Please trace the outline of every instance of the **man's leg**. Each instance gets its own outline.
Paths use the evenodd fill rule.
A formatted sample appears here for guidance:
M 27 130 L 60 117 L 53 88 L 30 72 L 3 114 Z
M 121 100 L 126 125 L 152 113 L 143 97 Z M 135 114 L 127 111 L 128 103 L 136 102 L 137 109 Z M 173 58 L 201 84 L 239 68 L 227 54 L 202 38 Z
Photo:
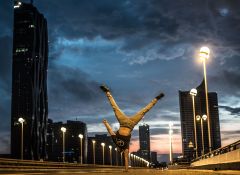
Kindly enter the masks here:
M 145 114 L 146 113 L 156 104 L 158 100 L 162 98 L 164 95 L 162 92 L 161 94 L 156 97 L 145 107 L 138 112 L 137 112 L 133 117 L 129 118 L 137 124 L 144 116 Z
M 112 96 L 110 92 L 109 88 L 104 85 L 100 86 L 100 87 L 106 94 L 115 114 L 115 115 L 119 122 L 123 119 L 126 118 L 125 115 L 120 109 Z
M 111 127 L 106 119 L 104 119 L 103 122 L 107 129 L 109 134 L 112 136 L 112 135 L 116 135 L 113 131 Z
M 124 152 L 125 168 L 126 173 L 128 171 L 129 157 L 129 149 L 125 149 Z

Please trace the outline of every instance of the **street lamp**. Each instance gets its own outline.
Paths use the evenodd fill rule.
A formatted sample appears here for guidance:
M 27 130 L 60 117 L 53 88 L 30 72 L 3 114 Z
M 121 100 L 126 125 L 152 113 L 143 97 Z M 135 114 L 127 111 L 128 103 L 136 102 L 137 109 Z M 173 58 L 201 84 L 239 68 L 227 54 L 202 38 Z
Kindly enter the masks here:
M 82 143 L 83 135 L 81 134 L 79 134 L 80 142 L 80 147 L 81 153 L 80 158 L 80 162 L 82 165 Z
M 23 161 L 23 138 L 24 140 L 23 136 L 24 138 L 23 133 L 23 123 L 26 121 L 24 119 L 20 117 L 18 120 L 19 123 L 21 123 L 21 158 Z
M 93 148 L 93 163 L 95 166 L 95 145 L 96 141 L 94 140 L 92 140 Z
M 63 162 L 65 162 L 65 138 L 66 128 L 65 127 L 61 127 L 61 130 L 63 134 Z
M 104 166 L 105 162 L 104 155 L 104 151 L 105 143 L 101 143 L 102 149 L 102 163 Z
M 203 115 L 202 117 L 199 115 L 197 115 L 196 118 L 197 121 L 201 121 L 201 128 L 202 142 L 202 155 L 203 155 L 205 151 L 204 148 L 204 141 L 203 128 L 203 119 L 205 121 L 207 119 L 207 115 Z
M 194 128 L 194 136 L 195 144 L 196 158 L 198 157 L 198 153 L 197 148 L 198 150 L 197 139 L 196 127 L 195 114 L 196 116 L 195 111 L 196 113 L 195 108 L 195 97 L 197 94 L 197 90 L 195 89 L 191 89 L 190 94 L 192 97 L 193 110 L 193 114 Z
M 199 56 L 200 58 L 203 62 L 204 77 L 205 89 L 205 94 L 206 104 L 206 108 L 208 128 L 208 132 L 209 148 L 209 152 L 211 151 L 212 147 L 211 134 L 210 117 L 209 109 L 208 98 L 208 93 L 207 78 L 206 65 L 206 61 L 209 57 L 210 53 L 210 49 L 207 47 L 202 47 L 200 50 Z
M 112 147 L 113 146 L 109 145 L 109 151 L 110 155 L 109 153 L 110 157 L 110 165 L 112 165 Z
M 171 122 L 169 122 L 169 143 L 170 141 L 169 148 L 170 151 L 169 154 L 170 163 L 172 163 L 172 139 L 173 129 L 172 131 L 173 123 Z
M 115 148 L 116 158 L 116 164 L 118 167 L 118 153 L 117 148 Z

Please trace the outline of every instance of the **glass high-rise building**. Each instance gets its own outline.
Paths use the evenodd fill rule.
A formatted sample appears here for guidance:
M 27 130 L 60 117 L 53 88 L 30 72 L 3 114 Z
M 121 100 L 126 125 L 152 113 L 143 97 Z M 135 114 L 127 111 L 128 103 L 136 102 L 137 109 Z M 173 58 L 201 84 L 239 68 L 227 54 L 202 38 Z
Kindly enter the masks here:
M 149 125 L 145 124 L 139 126 L 139 140 L 140 150 L 138 152 L 139 155 L 145 159 L 149 160 L 150 162 L 150 136 Z
M 48 41 L 47 22 L 43 15 L 31 4 L 14 1 L 14 21 L 13 44 L 12 82 L 12 94 L 11 129 L 11 154 L 13 158 L 21 158 L 21 126 L 18 122 L 18 118 L 22 117 L 25 121 L 23 126 L 24 130 L 23 139 L 24 139 L 23 150 L 23 158 L 26 159 L 35 159 L 33 160 L 45 159 L 46 153 L 46 137 L 48 113 L 47 86 L 48 49 Z
M 182 142 L 183 156 L 189 160 L 193 159 L 195 156 L 194 146 L 195 142 L 194 133 L 193 107 L 192 98 L 189 91 L 179 91 L 180 114 L 181 126 Z M 218 98 L 216 92 L 208 92 L 209 107 L 211 131 L 212 150 L 218 149 L 217 148 L 221 147 L 220 128 L 219 120 L 218 103 Z M 203 148 L 202 143 L 204 144 L 204 153 L 207 153 L 209 150 L 208 129 L 207 120 L 203 122 L 203 142 L 202 142 L 201 125 L 201 121 L 196 121 L 197 144 L 198 156 L 201 156 Z M 205 88 L 204 81 L 203 80 L 202 82 L 197 88 L 197 95 L 195 98 L 196 117 L 198 115 L 203 116 L 206 112 Z

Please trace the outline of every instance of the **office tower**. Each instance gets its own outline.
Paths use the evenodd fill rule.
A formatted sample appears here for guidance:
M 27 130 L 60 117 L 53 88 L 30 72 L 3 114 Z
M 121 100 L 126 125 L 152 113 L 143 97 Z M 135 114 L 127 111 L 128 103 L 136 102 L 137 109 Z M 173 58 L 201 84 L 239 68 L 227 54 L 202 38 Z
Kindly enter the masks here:
M 191 161 L 195 156 L 194 146 L 195 142 L 194 135 L 194 128 L 193 109 L 192 98 L 189 93 L 191 91 L 179 91 L 180 116 L 181 122 L 182 143 L 183 153 L 184 157 Z M 211 128 L 212 150 L 222 147 L 221 146 L 220 129 L 219 122 L 218 103 L 217 92 L 208 92 L 209 107 L 210 117 Z M 202 141 L 202 137 L 201 122 L 196 121 L 197 144 L 198 156 L 202 155 L 203 146 L 202 145 L 204 142 L 204 153 L 207 153 L 209 149 L 208 130 L 207 121 L 203 121 L 203 143 Z M 197 95 L 195 98 L 195 105 L 196 115 L 203 116 L 206 112 L 206 106 L 205 93 L 204 80 L 197 88 Z
M 151 152 L 151 162 L 153 163 L 157 163 L 158 162 L 157 159 L 157 152 Z
M 149 161 L 150 161 L 150 136 L 149 125 L 145 124 L 144 124 L 140 126 L 139 127 L 139 142 L 140 148 L 138 152 L 139 152 L 140 157 L 141 157 Z
M 23 127 L 24 127 L 24 132 L 23 137 L 24 141 L 23 146 L 23 159 L 33 159 L 37 160 L 41 159 L 45 159 L 46 153 L 46 137 L 47 125 L 48 111 L 47 88 L 47 77 L 48 55 L 48 45 L 47 22 L 43 15 L 31 4 L 23 3 L 15 1 L 14 8 L 14 21 L 13 44 L 12 82 L 12 89 L 11 134 L 11 153 L 13 158 L 21 158 L 21 125 L 17 122 L 20 117 L 25 120 Z
M 65 161 L 70 162 L 80 162 L 81 150 L 81 140 L 79 136 L 79 134 L 83 134 L 82 143 L 82 159 L 83 163 L 87 163 L 87 147 L 88 141 L 87 132 L 87 128 L 86 124 L 80 121 L 69 121 L 68 119 L 67 123 L 58 122 L 54 123 L 50 120 L 49 119 L 48 130 L 48 141 L 49 141 L 47 145 L 48 155 L 48 160 L 55 161 L 63 161 L 63 134 L 61 130 L 61 126 L 66 128 L 65 137 L 65 149 L 64 153 L 65 157 Z

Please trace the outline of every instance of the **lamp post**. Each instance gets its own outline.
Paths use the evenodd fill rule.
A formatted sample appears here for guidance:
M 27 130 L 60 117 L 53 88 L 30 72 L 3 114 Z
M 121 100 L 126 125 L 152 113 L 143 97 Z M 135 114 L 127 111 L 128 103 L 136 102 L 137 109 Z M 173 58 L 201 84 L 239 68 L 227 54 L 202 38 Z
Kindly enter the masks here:
M 197 114 L 196 119 L 198 122 L 200 119 L 201 124 L 201 128 L 202 142 L 202 155 L 203 155 L 205 151 L 204 148 L 204 140 L 203 127 L 203 119 L 205 121 L 207 119 L 207 115 L 203 115 L 202 118 L 199 114 L 198 116 Z
M 93 148 L 93 163 L 95 166 L 95 145 L 96 141 L 94 140 L 92 140 Z
M 63 134 L 63 162 L 65 162 L 65 138 L 66 128 L 65 127 L 61 127 L 61 130 Z
M 105 162 L 104 155 L 104 151 L 105 143 L 101 143 L 102 149 L 102 163 L 104 166 Z
M 210 50 L 208 47 L 202 47 L 200 50 L 199 56 L 200 58 L 203 62 L 204 79 L 205 89 L 206 106 L 207 119 L 208 127 L 208 132 L 209 148 L 209 152 L 211 151 L 212 147 L 211 134 L 211 130 L 210 115 L 209 111 L 208 96 L 208 90 L 207 79 L 206 64 L 206 60 L 209 58 Z
M 172 131 L 173 123 L 171 122 L 169 122 L 169 158 L 171 165 L 172 163 L 172 139 L 173 129 Z
M 82 159 L 83 161 L 82 156 L 83 158 L 82 153 L 82 143 L 83 135 L 81 134 L 79 134 L 80 142 L 80 153 L 81 151 L 80 156 L 80 162 L 82 165 L 82 162 L 83 164 Z
M 23 123 L 26 121 L 24 119 L 20 117 L 18 120 L 19 123 L 21 123 L 21 158 L 23 161 L 23 138 L 24 140 L 23 136 L 24 138 L 23 131 Z
M 130 152 L 129 154 L 130 166 L 132 166 L 132 154 Z
M 135 168 L 136 166 L 136 155 L 133 155 L 133 164 Z
M 197 94 L 197 90 L 195 89 L 191 89 L 190 94 L 192 97 L 193 110 L 193 114 L 194 128 L 194 138 L 195 144 L 194 145 L 196 153 L 196 159 L 198 156 L 198 150 L 197 139 L 196 122 L 195 118 L 196 114 L 194 113 L 196 113 L 195 108 L 195 97 Z
M 116 164 L 118 167 L 118 153 L 117 148 L 115 148 L 116 160 Z
M 110 155 L 109 153 L 110 159 L 110 165 L 112 165 L 112 147 L 113 146 L 109 145 L 109 151 Z

